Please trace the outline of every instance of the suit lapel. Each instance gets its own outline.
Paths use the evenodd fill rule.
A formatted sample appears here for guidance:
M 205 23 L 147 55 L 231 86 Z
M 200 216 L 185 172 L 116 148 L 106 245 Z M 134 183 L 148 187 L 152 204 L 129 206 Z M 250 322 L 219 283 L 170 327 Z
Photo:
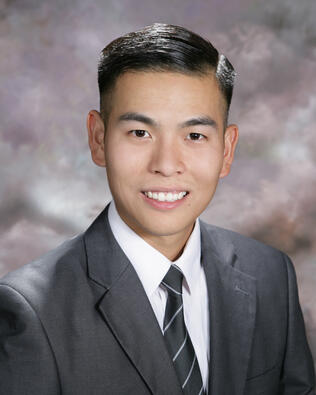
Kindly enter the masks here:
M 85 242 L 87 254 L 88 270 L 88 277 L 105 289 L 101 294 L 96 307 L 116 339 L 130 359 L 153 394 L 164 394 L 171 393 L 177 395 L 182 394 L 172 362 L 166 348 L 160 328 L 144 289 L 135 271 L 113 236 L 107 218 L 107 207 L 85 233 Z
M 202 258 L 202 263 L 204 267 L 207 283 L 209 299 L 210 317 L 210 339 L 209 394 L 241 395 L 245 384 L 253 334 L 256 308 L 256 291 L 254 278 L 233 268 L 238 258 L 231 243 L 227 239 L 223 239 L 223 234 L 219 235 L 215 227 L 207 227 L 201 222 Z

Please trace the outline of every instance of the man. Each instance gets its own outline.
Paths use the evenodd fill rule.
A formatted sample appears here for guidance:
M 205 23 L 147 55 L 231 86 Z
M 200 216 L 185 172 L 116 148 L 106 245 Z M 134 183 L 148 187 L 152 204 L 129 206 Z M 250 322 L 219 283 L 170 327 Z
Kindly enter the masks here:
M 0 286 L 0 394 L 97 394 L 212 394 L 216 395 L 267 394 L 313 394 L 314 381 L 313 364 L 305 335 L 304 324 L 299 304 L 294 270 L 289 258 L 277 250 L 227 230 L 208 225 L 197 219 L 211 200 L 219 179 L 229 173 L 238 137 L 237 125 L 227 125 L 234 78 L 233 66 L 209 42 L 181 27 L 156 23 L 140 31 L 128 34 L 114 41 L 104 49 L 99 66 L 100 111 L 89 111 L 87 122 L 92 159 L 97 165 L 105 167 L 113 200 L 86 231 L 38 260 L 4 277 Z

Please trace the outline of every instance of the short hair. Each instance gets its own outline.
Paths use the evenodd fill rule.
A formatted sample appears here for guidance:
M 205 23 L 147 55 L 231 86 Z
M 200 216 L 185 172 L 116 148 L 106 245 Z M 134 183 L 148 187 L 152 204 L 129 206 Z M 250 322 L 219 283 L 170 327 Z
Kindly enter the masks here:
M 210 71 L 214 72 L 226 104 L 224 124 L 226 125 L 232 96 L 234 81 L 236 74 L 232 65 L 224 55 L 220 55 L 215 47 L 207 40 L 183 27 L 160 23 L 155 23 L 140 30 L 126 34 L 116 39 L 106 46 L 102 51 L 98 66 L 98 83 L 100 95 L 100 111 L 104 122 L 106 122 L 109 111 L 110 94 L 118 77 L 126 71 L 172 71 L 192 75 L 196 74 L 205 75 Z

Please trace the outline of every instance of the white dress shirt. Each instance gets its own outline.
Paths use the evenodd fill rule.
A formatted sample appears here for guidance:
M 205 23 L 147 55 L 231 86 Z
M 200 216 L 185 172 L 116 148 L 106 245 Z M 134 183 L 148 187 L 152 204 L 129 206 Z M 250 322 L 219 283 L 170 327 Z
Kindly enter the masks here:
M 209 342 L 209 316 L 207 288 L 205 274 L 201 264 L 201 244 L 199 219 L 197 219 L 193 230 L 187 242 L 182 254 L 176 261 L 172 262 L 133 231 L 121 218 L 116 209 L 114 201 L 112 201 L 108 211 L 108 217 L 110 226 L 115 238 L 136 271 L 147 295 L 162 331 L 167 298 L 167 292 L 161 284 L 161 282 L 168 271 L 172 263 L 176 264 L 182 271 L 184 276 L 183 285 L 183 295 L 184 317 L 185 323 L 191 339 L 199 364 L 203 382 L 204 388 L 207 392 L 208 388 Z

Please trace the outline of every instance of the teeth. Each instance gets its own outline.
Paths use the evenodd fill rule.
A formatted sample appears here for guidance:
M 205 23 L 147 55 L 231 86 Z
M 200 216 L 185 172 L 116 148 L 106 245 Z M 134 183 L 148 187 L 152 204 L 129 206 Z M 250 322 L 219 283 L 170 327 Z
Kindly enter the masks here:
M 155 192 L 147 191 L 149 192 L 144 192 L 145 195 L 150 198 L 156 200 L 164 202 L 164 201 L 173 202 L 177 200 L 180 200 L 188 193 L 186 192 L 173 193 L 169 192 L 168 193 L 162 192 Z
M 158 195 L 158 200 L 161 201 L 165 201 L 166 199 L 166 197 L 164 193 L 163 192 L 159 192 Z

